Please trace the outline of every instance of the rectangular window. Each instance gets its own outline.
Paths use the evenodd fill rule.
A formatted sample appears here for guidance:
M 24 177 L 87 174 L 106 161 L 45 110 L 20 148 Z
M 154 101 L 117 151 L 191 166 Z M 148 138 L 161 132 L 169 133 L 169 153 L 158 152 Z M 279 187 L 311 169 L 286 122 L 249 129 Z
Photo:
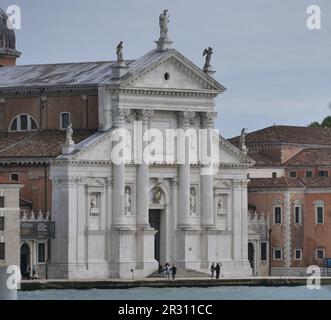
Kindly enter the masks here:
M 11 173 L 10 176 L 11 181 L 13 181 L 18 182 L 19 180 L 19 174 L 17 173 Z
M 0 260 L 5 260 L 5 244 L 4 242 L 0 242 Z
M 305 173 L 305 177 L 308 178 L 312 178 L 312 171 L 306 171 Z
M 2 215 L 0 218 L 0 231 L 4 231 L 5 226 L 4 223 L 4 218 Z
M 296 175 L 296 171 L 290 171 L 289 177 L 290 175 L 291 178 L 295 178 L 297 174 Z
M 28 130 L 28 119 L 27 115 L 22 115 L 20 116 L 21 130 L 24 131 Z
M 5 206 L 5 198 L 2 196 L 0 196 L 0 208 L 4 208 Z
M 323 224 L 324 222 L 324 207 L 320 206 L 317 206 L 316 209 L 316 223 L 319 224 Z
M 324 259 L 324 249 L 316 249 L 316 258 L 317 260 L 321 260 Z
M 267 243 L 265 242 L 261 242 L 261 261 L 267 261 Z
M 66 112 L 65 113 L 61 113 L 61 129 L 65 129 L 69 126 L 70 122 L 70 113 Z
M 282 258 L 282 250 L 280 249 L 274 249 L 274 260 L 281 260 Z
M 274 223 L 277 224 L 281 224 L 281 207 L 277 206 L 279 207 L 274 207 Z
M 318 171 L 318 176 L 321 177 L 328 177 L 328 171 Z
M 277 178 L 277 172 L 272 172 L 272 178 L 275 179 Z
M 44 263 L 46 261 L 45 256 L 46 251 L 45 250 L 45 243 L 38 243 L 38 263 Z
M 301 206 L 296 206 L 294 207 L 295 215 L 295 224 L 301 224 L 302 222 Z
M 295 260 L 302 260 L 302 249 L 295 249 Z

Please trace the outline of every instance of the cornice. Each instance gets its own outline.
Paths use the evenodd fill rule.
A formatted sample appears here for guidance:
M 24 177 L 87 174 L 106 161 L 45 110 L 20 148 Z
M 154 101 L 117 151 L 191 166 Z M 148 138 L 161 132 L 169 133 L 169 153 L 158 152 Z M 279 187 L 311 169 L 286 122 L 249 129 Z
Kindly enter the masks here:
M 169 96 L 184 97 L 186 96 L 215 98 L 218 95 L 212 90 L 203 90 L 183 89 L 161 88 L 139 87 L 115 87 L 109 86 L 110 91 L 114 95 L 129 94 L 134 95 L 157 96 Z

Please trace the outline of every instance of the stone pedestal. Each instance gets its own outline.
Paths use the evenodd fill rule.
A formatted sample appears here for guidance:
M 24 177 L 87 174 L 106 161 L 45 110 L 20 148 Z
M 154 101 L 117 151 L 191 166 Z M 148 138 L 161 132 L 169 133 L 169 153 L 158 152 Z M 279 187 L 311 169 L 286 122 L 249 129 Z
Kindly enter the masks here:
M 72 153 L 75 149 L 75 145 L 74 143 L 72 144 L 66 144 L 62 145 L 62 154 L 66 154 L 64 155 Z
M 169 40 L 157 40 L 159 41 L 155 41 L 157 45 L 157 50 L 160 51 L 164 51 L 170 48 L 171 48 L 171 46 L 173 42 Z

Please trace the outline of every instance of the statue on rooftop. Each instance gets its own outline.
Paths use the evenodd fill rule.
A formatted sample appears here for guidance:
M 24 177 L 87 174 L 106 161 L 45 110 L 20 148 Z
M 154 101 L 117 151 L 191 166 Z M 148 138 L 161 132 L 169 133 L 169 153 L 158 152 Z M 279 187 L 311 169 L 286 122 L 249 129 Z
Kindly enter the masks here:
M 161 14 L 159 18 L 160 32 L 160 40 L 167 40 L 168 38 L 168 25 L 170 21 L 169 20 L 168 10 L 164 10 Z
M 206 56 L 205 64 L 203 68 L 203 71 L 207 72 L 207 70 L 208 72 L 211 66 L 211 58 L 213 53 L 213 49 L 210 47 L 208 48 L 206 48 L 203 52 L 203 56 Z
M 118 63 L 122 63 L 124 61 L 123 56 L 123 41 L 120 41 L 120 42 L 117 47 L 116 50 L 117 57 L 117 61 Z
M 73 138 L 72 140 L 73 133 L 72 124 L 70 123 L 67 128 L 66 131 L 66 144 L 69 145 L 73 145 L 74 143 Z
M 246 130 L 244 127 L 241 132 L 239 143 L 239 147 L 243 152 L 247 153 L 246 140 Z

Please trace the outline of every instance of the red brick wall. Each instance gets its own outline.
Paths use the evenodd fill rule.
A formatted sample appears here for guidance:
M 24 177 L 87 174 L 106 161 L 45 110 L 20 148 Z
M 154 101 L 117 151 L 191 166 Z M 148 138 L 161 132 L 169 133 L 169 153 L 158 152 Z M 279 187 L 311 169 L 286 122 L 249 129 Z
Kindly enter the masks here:
M 320 248 L 325 248 L 325 257 L 331 257 L 331 243 L 330 239 L 331 229 L 331 191 L 317 192 L 311 189 L 309 192 L 291 192 L 291 233 L 292 267 L 306 267 L 313 264 L 321 265 L 321 261 L 315 259 L 315 249 Z M 273 224 L 273 205 L 276 200 L 283 202 L 284 198 L 283 192 L 274 192 L 261 191 L 257 192 L 248 192 L 248 199 L 249 205 L 255 205 L 258 213 L 264 212 L 265 216 L 269 216 L 272 230 L 271 237 L 271 247 L 283 247 L 284 241 L 284 233 L 283 229 L 284 215 L 284 209 L 283 207 L 282 225 L 277 225 Z M 318 200 L 323 200 L 325 205 L 324 209 L 324 225 L 318 225 L 315 222 L 315 206 L 314 202 Z M 296 200 L 300 201 L 302 206 L 302 225 L 295 224 L 294 217 L 294 205 Z M 302 249 L 302 260 L 295 260 L 294 249 Z M 272 260 L 272 267 L 280 267 L 284 266 L 284 261 Z
M 45 187 L 45 167 L 41 166 L 16 166 L 6 167 L 0 166 L 0 176 L 4 177 L 9 178 L 11 173 L 19 173 L 19 182 L 24 185 L 20 192 L 20 197 L 33 203 L 33 210 L 38 212 L 40 209 L 43 213 L 46 209 L 47 210 L 51 211 L 51 182 L 49 179 L 49 167 L 47 167 L 46 174 L 46 190 Z M 45 191 L 47 195 L 45 199 L 45 197 Z
M 14 57 L 0 57 L 0 67 L 5 66 L 12 66 L 16 65 L 16 58 Z
M 6 98 L 4 103 L 0 103 L 0 113 L 4 116 L 5 120 L 4 122 L 0 122 L 0 130 L 7 131 L 12 120 L 18 115 L 22 113 L 26 113 L 33 117 L 38 125 L 42 129 L 60 129 L 60 116 L 61 112 L 70 112 L 70 118 L 74 129 L 98 129 L 98 100 L 97 96 L 87 96 L 86 100 L 82 99 L 82 95 L 74 95 L 72 96 L 65 96 L 47 97 L 46 110 L 43 110 L 41 104 L 40 97 L 24 97 Z M 47 114 L 43 115 L 44 111 Z

